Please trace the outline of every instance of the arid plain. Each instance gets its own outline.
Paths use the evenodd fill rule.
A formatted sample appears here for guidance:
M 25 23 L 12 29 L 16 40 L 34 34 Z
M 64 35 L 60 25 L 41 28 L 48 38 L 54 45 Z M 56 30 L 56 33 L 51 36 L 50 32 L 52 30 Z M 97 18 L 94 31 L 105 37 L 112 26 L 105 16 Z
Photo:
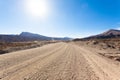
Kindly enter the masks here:
M 81 44 L 81 42 L 72 42 L 67 43 L 65 42 L 57 42 L 59 43 L 55 43 L 44 45 L 45 46 L 30 49 L 13 52 L 12 52 L 8 54 L 0 55 L 0 80 L 119 80 L 120 78 L 120 66 L 119 62 L 113 60 L 99 54 L 99 53 L 103 53 L 104 50 L 100 50 L 99 48 L 95 48 L 87 46 L 85 45 L 87 44 Z

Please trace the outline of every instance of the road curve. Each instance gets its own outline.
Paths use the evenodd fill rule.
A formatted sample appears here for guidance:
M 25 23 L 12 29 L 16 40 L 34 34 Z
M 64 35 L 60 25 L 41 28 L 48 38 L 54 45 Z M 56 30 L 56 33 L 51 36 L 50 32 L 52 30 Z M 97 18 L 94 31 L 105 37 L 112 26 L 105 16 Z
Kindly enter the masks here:
M 59 43 L 49 44 L 42 47 L 31 49 L 14 52 L 8 54 L 2 55 L 0 55 L 0 80 L 119 80 L 120 78 L 118 75 L 120 74 L 119 71 L 120 70 L 113 69 L 112 72 L 106 67 L 109 65 L 105 60 L 105 59 L 100 56 L 96 54 L 98 52 L 94 52 L 87 48 L 82 46 L 80 47 L 76 45 L 69 43 L 65 43 L 61 42 Z M 113 64 L 111 66 L 119 69 L 117 65 Z M 102 63 L 100 63 L 100 61 L 105 61 Z M 117 75 L 111 73 L 115 72 Z

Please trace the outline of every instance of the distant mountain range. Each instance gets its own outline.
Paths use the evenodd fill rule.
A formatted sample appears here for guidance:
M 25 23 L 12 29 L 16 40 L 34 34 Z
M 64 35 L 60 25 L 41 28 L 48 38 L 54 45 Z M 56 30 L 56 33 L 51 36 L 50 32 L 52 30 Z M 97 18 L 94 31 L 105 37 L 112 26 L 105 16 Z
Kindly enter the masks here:
M 17 35 L 0 35 L 0 42 L 17 42 L 30 41 L 36 41 L 49 40 L 61 40 L 66 41 L 67 40 L 71 40 L 72 38 L 65 37 L 63 38 L 49 37 L 41 35 L 28 32 L 22 32 L 21 34 Z
M 79 39 L 74 39 L 75 41 L 80 40 L 84 40 L 97 39 L 105 39 L 116 38 L 120 38 L 120 30 L 111 29 L 107 31 L 100 34 L 88 37 Z
M 48 40 L 46 41 L 51 40 L 62 40 L 63 41 L 72 40 L 72 38 L 66 37 L 60 38 L 62 37 L 58 38 L 60 37 L 49 37 L 41 35 L 28 32 L 23 32 L 18 35 L 0 35 L 0 42 L 16 42 L 31 41 L 39 41 Z M 98 39 L 105 39 L 116 38 L 120 38 L 120 30 L 111 29 L 107 31 L 100 34 L 88 37 L 83 38 L 79 38 L 73 40 L 75 41 L 83 40 Z

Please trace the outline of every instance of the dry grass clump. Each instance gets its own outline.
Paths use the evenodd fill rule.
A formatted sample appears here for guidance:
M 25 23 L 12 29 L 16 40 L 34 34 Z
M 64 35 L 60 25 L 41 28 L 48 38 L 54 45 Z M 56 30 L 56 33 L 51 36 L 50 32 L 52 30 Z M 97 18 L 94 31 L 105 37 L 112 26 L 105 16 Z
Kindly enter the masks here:
M 12 42 L 10 43 L 0 42 L 0 50 L 10 47 L 17 47 L 28 46 L 34 44 L 31 42 Z
M 12 51 L 21 49 L 27 46 L 30 46 L 36 43 L 28 42 L 0 42 L 0 54 L 2 54 L 7 53 Z

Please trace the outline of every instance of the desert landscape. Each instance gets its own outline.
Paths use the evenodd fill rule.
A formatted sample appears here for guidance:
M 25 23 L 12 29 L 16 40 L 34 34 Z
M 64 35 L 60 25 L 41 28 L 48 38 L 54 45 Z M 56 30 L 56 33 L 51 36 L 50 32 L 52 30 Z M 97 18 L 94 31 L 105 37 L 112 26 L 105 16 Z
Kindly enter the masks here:
M 94 39 L 76 39 L 65 41 L 55 41 L 57 42 L 49 41 L 41 41 L 32 43 L 30 42 L 26 42 L 20 43 L 20 42 L 9 44 L 11 43 L 4 45 L 0 44 L 3 46 L 6 46 L 2 48 L 4 49 L 7 45 L 7 47 L 20 47 L 24 48 L 26 46 L 30 46 L 34 45 L 36 47 L 31 47 L 27 48 L 24 50 L 18 49 L 17 51 L 13 51 L 8 53 L 1 54 L 0 57 L 0 80 L 119 80 L 120 78 L 120 54 L 120 43 L 119 38 L 96 39 L 92 38 Z M 42 46 L 39 46 L 41 45 L 42 43 Z
M 120 0 L 0 0 L 0 80 L 120 80 Z

